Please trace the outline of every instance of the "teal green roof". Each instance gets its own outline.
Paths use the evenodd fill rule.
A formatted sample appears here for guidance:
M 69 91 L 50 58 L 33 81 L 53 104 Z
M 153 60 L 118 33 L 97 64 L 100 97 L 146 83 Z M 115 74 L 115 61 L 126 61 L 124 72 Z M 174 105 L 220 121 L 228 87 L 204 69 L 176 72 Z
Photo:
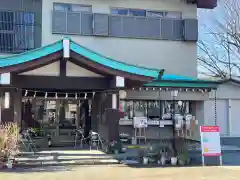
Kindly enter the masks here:
M 200 83 L 195 83 L 179 82 L 166 82 L 162 81 L 160 82 L 153 82 L 146 84 L 145 85 L 145 86 L 152 87 L 171 87 L 188 88 L 216 88 L 217 86 L 217 84 Z
M 162 77 L 162 79 L 156 80 L 150 83 L 146 84 L 145 85 L 145 86 L 150 87 L 171 87 L 188 88 L 217 88 L 218 84 L 220 84 L 220 82 L 218 81 L 211 81 L 203 80 L 195 78 L 180 76 L 176 75 L 172 75 L 164 74 Z
M 160 74 L 164 71 L 162 70 L 145 68 L 124 63 L 107 57 L 99 54 L 84 47 L 70 40 L 70 50 L 74 51 L 76 53 L 89 59 L 89 60 L 100 64 L 113 69 L 129 73 L 139 75 L 150 77 L 154 79 L 158 79 Z M 44 47 L 13 56 L 3 57 L 5 58 L 0 58 L 0 68 L 4 68 L 10 66 L 16 65 L 34 60 L 50 54 L 54 53 L 58 51 L 63 50 L 63 44 L 62 40 Z
M 0 58 L 0 68 L 1 68 L 5 67 L 19 64 L 31 61 L 47 55 L 54 53 L 63 49 L 62 41 L 57 41 L 56 43 L 36 49 L 30 51 L 15 55 L 11 56 L 7 56 L 7 57 Z
M 180 75 L 168 74 L 164 74 L 161 79 L 164 80 L 168 80 L 175 81 L 173 80 L 182 81 L 180 80 L 185 81 L 192 81 L 197 79 L 195 78 L 182 76 Z

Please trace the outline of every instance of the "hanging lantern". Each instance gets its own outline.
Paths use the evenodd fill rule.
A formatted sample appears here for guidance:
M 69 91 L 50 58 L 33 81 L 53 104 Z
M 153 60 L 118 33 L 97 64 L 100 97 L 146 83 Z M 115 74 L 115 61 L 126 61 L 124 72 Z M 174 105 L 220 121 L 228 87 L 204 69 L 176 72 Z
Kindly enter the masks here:
M 119 93 L 119 98 L 121 99 L 125 99 L 127 96 L 127 92 L 123 90 L 120 90 Z
M 28 90 L 25 90 L 25 92 L 24 96 L 26 97 L 28 93 Z
M 10 106 L 10 93 L 9 92 L 5 92 L 4 97 L 4 108 L 9 108 Z

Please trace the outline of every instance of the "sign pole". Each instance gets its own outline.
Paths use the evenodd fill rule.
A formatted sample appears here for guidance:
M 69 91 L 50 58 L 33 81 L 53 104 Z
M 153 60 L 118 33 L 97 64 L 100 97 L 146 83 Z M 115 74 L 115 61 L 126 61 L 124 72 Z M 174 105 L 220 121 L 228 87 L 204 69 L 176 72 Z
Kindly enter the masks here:
M 223 163 L 222 156 L 223 155 L 219 156 L 220 166 L 223 166 Z
M 205 166 L 205 160 L 203 152 L 204 152 L 203 144 L 201 143 L 201 156 L 202 162 L 202 166 Z M 203 135 L 201 129 L 201 125 L 200 127 L 200 132 L 201 142 L 204 142 L 203 141 Z
M 202 153 L 202 166 L 205 166 L 205 159 Z

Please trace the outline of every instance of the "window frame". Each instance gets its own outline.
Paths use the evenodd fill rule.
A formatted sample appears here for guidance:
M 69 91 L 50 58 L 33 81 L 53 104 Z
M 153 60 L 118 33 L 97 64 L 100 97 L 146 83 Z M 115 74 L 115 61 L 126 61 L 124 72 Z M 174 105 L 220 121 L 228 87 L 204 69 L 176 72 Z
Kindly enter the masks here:
M 132 8 L 116 7 L 110 7 L 110 14 L 113 15 L 123 16 L 134 17 L 146 17 L 146 12 L 147 13 L 146 9 L 142 9 Z M 144 16 L 135 16 L 130 14 L 131 9 L 133 11 L 143 11 L 145 14 Z M 112 13 L 115 9 L 115 11 L 120 10 L 127 10 L 127 15 L 123 14 L 118 14 Z
M 53 5 L 53 11 L 61 11 L 63 10 L 57 10 L 55 9 L 55 5 L 62 5 L 66 6 L 66 10 L 63 11 L 64 12 L 84 12 L 88 13 L 87 12 L 91 13 L 92 11 L 92 5 L 84 4 L 69 3 L 64 3 L 54 2 Z M 73 11 L 73 7 L 76 6 L 83 7 L 88 8 L 89 8 L 89 11 Z
M 174 11 L 165 11 L 164 13 L 165 15 L 164 16 L 165 18 L 176 19 L 182 19 L 182 12 Z M 169 13 L 177 13 L 181 16 L 179 17 L 167 17 L 168 12 Z
M 146 17 L 157 17 L 155 16 L 147 16 L 148 12 L 155 13 L 163 13 L 163 17 L 159 17 L 157 18 L 162 18 L 177 19 L 182 19 L 182 12 L 176 11 L 168 11 L 154 10 L 146 10 Z M 173 17 L 167 17 L 168 12 L 169 13 L 177 13 L 181 16 L 175 18 Z
M 131 8 L 119 7 L 110 7 L 110 14 L 113 15 L 123 16 L 138 17 L 146 17 L 165 18 L 178 19 L 182 19 L 182 12 L 178 11 L 168 11 L 160 10 L 144 9 Z M 145 12 L 145 15 L 143 16 L 134 16 L 130 14 L 130 10 L 143 11 Z M 127 14 L 126 15 L 124 14 L 112 13 L 115 9 L 115 11 L 120 10 L 127 10 Z M 181 16 L 175 18 L 173 17 L 167 17 L 168 12 L 169 13 L 177 13 Z M 162 17 L 154 16 L 147 15 L 150 13 L 161 13 L 163 14 Z
M 146 17 L 151 17 L 155 18 L 153 17 L 158 18 L 164 18 L 165 16 L 165 12 L 164 11 L 152 10 L 146 10 Z M 154 16 L 149 16 L 149 13 L 157 13 L 155 14 L 160 13 L 162 13 L 162 17 Z

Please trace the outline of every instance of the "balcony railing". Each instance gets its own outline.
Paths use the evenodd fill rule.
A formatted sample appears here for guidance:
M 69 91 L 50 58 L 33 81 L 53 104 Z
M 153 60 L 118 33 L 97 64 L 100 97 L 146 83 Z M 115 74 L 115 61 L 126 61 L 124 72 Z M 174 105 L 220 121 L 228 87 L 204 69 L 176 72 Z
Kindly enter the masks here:
M 40 46 L 40 42 L 38 42 L 35 40 L 40 38 L 36 37 L 37 36 L 41 36 L 41 26 L 36 24 L 35 19 L 35 14 L 30 12 L 18 12 L 0 11 L 0 52 L 3 53 L 18 53 L 29 50 L 33 49 Z
M 52 11 L 52 33 L 57 34 L 82 35 L 103 36 L 127 38 L 136 38 L 155 39 L 159 39 L 177 41 L 182 40 L 193 41 L 197 41 L 198 37 L 198 23 L 197 19 L 173 19 L 167 18 L 145 17 L 140 17 L 122 16 L 105 14 L 93 13 L 70 12 L 56 11 Z

